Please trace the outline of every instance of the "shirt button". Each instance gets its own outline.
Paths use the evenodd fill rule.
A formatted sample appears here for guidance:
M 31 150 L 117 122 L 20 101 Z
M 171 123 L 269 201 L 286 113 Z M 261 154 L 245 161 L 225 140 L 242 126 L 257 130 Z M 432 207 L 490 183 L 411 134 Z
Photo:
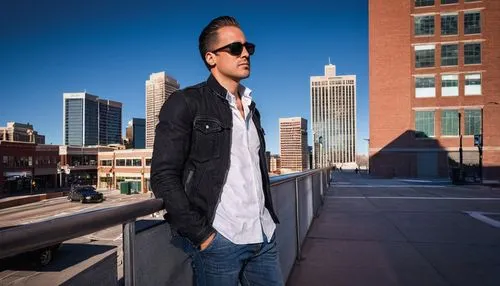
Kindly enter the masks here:
M 209 125 L 206 125 L 206 129 L 209 129 Z

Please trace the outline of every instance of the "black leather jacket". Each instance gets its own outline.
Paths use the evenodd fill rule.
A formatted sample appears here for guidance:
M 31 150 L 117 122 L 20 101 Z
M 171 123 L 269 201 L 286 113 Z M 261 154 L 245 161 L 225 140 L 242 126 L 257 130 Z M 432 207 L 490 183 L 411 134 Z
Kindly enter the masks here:
M 216 208 L 219 201 L 229 168 L 232 130 L 232 112 L 226 98 L 226 89 L 220 85 L 214 77 L 210 76 L 206 82 L 174 92 L 165 103 L 160 111 L 158 124 L 156 130 L 151 169 L 151 185 L 153 192 L 157 198 L 162 198 L 167 212 L 165 218 L 179 234 L 188 238 L 194 245 L 199 245 L 215 231 L 212 226 Z M 265 201 L 265 205 L 274 221 L 278 223 L 277 217 L 272 205 L 269 179 L 265 156 L 265 143 L 263 130 L 261 126 L 259 113 L 252 101 L 250 111 L 259 136 L 260 144 L 259 156 Z

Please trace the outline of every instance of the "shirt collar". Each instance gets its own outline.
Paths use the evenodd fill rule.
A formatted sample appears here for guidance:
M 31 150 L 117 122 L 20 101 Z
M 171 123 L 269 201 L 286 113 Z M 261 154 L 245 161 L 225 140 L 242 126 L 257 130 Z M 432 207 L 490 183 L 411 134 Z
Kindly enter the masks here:
M 252 90 L 240 84 L 238 88 L 238 91 L 241 96 L 242 103 L 247 106 L 250 106 L 252 102 L 252 95 L 251 97 Z M 226 98 L 230 105 L 236 106 L 236 97 L 228 91 L 226 91 Z

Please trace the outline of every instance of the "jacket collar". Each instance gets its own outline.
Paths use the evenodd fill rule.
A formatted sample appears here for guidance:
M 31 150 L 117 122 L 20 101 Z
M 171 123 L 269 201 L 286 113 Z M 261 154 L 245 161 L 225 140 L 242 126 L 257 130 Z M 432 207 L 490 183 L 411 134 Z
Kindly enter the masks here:
M 207 84 L 210 89 L 218 96 L 225 100 L 227 103 L 227 97 L 226 99 L 227 91 L 221 84 L 220 86 L 220 84 L 212 74 L 211 73 L 207 80 Z M 250 110 L 254 110 L 255 106 L 255 104 L 253 100 L 249 106 Z
M 215 94 L 222 98 L 226 100 L 226 98 L 227 90 L 221 85 L 220 84 L 212 74 L 211 73 L 207 80 L 207 84 L 211 90 L 215 92 Z

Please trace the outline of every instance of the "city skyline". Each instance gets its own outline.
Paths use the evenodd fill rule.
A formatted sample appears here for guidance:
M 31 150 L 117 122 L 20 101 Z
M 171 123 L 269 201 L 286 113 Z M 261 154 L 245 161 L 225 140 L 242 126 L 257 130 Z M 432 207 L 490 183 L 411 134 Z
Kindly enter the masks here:
M 366 153 L 367 145 L 361 138 L 368 138 L 367 83 L 368 74 L 367 43 L 367 1 L 333 4 L 326 1 L 315 6 L 269 4 L 265 12 L 255 5 L 251 6 L 235 3 L 226 7 L 211 7 L 201 3 L 194 8 L 162 3 L 137 6 L 131 3 L 110 4 L 92 1 L 71 5 L 62 2 L 58 5 L 42 5 L 32 2 L 33 9 L 27 11 L 17 3 L 10 3 L 4 7 L 1 21 L 9 24 L 0 32 L 7 45 L 2 45 L 0 75 L 3 79 L 1 85 L 3 92 L 0 105 L 11 107 L 1 112 L 0 121 L 32 122 L 45 136 L 47 143 L 63 144 L 61 127 L 53 125 L 63 116 L 58 98 L 66 91 L 85 90 L 123 103 L 122 127 L 133 117 L 145 118 L 144 81 L 153 72 L 164 71 L 176 78 L 183 88 L 205 80 L 209 74 L 201 60 L 197 47 L 198 33 L 212 18 L 225 14 L 234 15 L 240 22 L 248 40 L 257 44 L 256 54 L 252 57 L 252 75 L 242 83 L 254 91 L 253 96 L 262 115 L 263 127 L 266 131 L 268 151 L 278 153 L 279 125 L 278 118 L 300 116 L 310 121 L 309 92 L 309 76 L 319 73 L 330 57 L 332 62 L 339 67 L 339 74 L 358 74 L 358 152 Z M 188 22 L 183 20 L 187 12 L 194 17 Z M 163 16 L 166 10 L 170 16 Z

